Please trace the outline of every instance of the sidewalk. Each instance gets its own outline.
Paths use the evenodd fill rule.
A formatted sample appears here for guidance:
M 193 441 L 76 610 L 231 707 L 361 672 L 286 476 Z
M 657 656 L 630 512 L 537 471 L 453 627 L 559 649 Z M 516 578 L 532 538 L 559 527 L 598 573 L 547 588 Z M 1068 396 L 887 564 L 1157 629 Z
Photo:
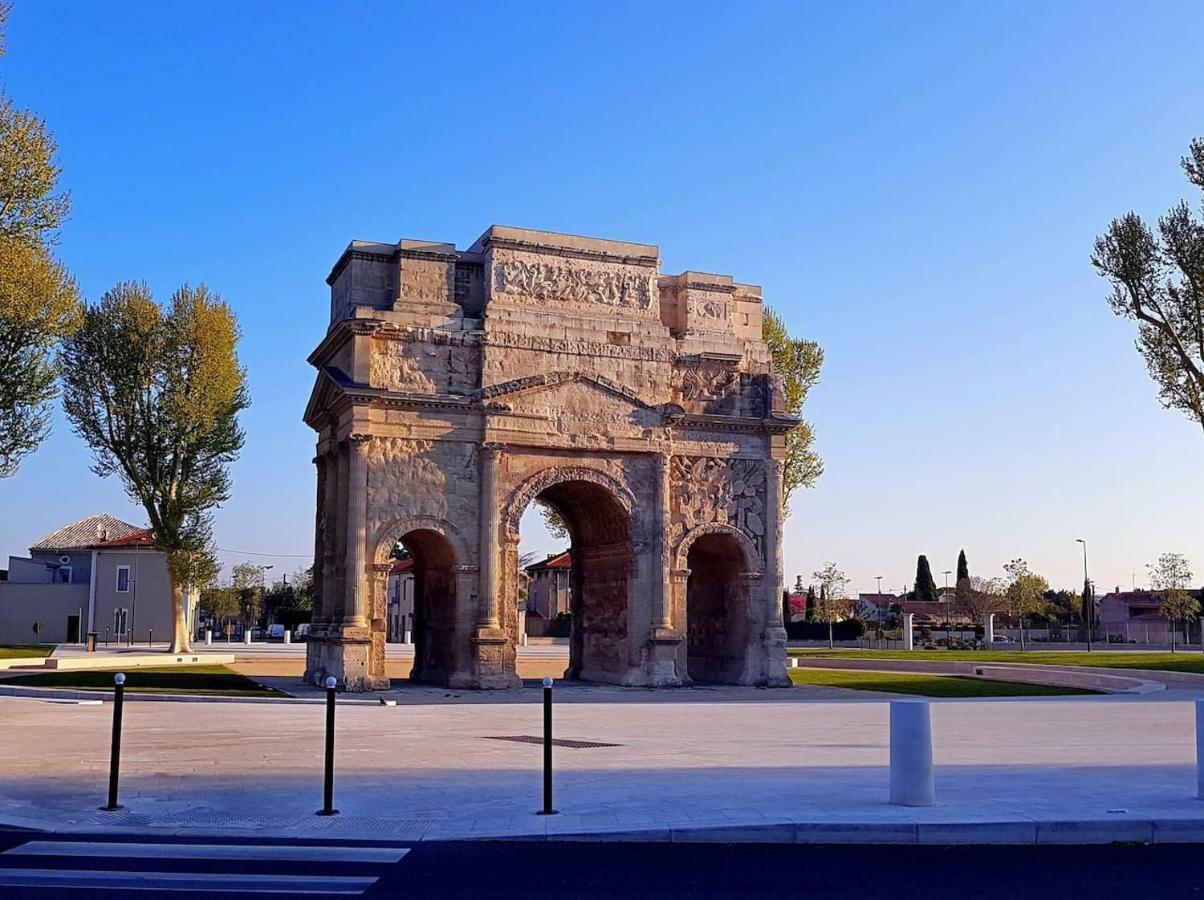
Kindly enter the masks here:
M 48 830 L 116 833 L 124 829 L 191 835 L 321 836 L 408 841 L 463 838 L 932 842 L 1204 841 L 1204 803 L 1196 799 L 1194 710 L 1190 703 L 1111 698 L 933 702 L 938 806 L 922 810 L 887 805 L 887 705 L 876 701 L 786 701 L 807 691 L 759 691 L 760 697 L 626 703 L 621 695 L 558 704 L 556 737 L 585 744 L 555 749 L 557 816 L 539 817 L 541 746 L 524 741 L 541 733 L 538 703 L 437 702 L 393 707 L 350 705 L 338 709 L 335 803 L 343 815 L 328 819 L 313 815 L 321 800 L 322 711 L 315 705 L 139 703 L 126 705 L 121 796 L 125 812 L 100 813 L 107 779 L 110 708 L 0 698 L 0 750 L 9 765 L 0 777 L 0 821 Z

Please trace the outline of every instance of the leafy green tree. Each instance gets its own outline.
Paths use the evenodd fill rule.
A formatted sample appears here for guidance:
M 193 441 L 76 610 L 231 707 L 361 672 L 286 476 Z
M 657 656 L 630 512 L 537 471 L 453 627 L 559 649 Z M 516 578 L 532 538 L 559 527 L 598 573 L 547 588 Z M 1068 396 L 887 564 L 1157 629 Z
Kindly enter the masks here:
M 94 452 L 94 472 L 103 477 L 118 473 L 129 497 L 144 508 L 157 546 L 166 554 L 171 583 L 174 621 L 172 652 L 188 651 L 183 591 L 185 583 L 202 584 L 214 569 L 211 514 L 230 494 L 229 464 L 235 460 L 245 440 L 237 416 L 248 404 L 244 371 L 237 359 L 238 327 L 232 310 L 204 287 L 183 287 L 174 294 L 167 310 L 158 306 L 145 284 L 121 283 L 84 310 L 80 326 L 62 345 L 64 406 L 76 432 Z
M 936 587 L 926 555 L 921 554 L 918 558 L 914 590 L 914 597 L 917 602 L 937 602 L 939 598 Z
M 820 593 L 815 616 L 828 624 L 830 648 L 834 646 L 834 636 L 833 627 L 835 622 L 848 617 L 851 605 L 847 595 L 849 580 L 845 573 L 833 561 L 827 561 L 821 568 L 813 573 L 813 577 L 819 585 Z
M 1025 649 L 1025 617 L 1044 611 L 1044 596 L 1050 588 L 1045 578 L 1032 572 L 1024 559 L 1016 558 L 1005 565 L 1004 569 L 1009 579 L 1005 595 L 1008 608 L 1012 615 L 1019 620 L 1021 650 Z
M 1107 301 L 1116 315 L 1138 322 L 1137 347 L 1145 359 L 1150 376 L 1157 383 L 1162 406 L 1180 410 L 1204 429 L 1204 220 L 1194 216 L 1187 202 L 1183 200 L 1158 220 L 1157 235 L 1134 211 L 1112 221 L 1107 233 L 1095 241 L 1092 264 L 1113 286 Z M 1181 163 L 1190 183 L 1204 192 L 1204 138 L 1196 138 Z
M 1171 651 L 1175 652 L 1176 635 L 1175 630 L 1176 623 L 1183 625 L 1186 631 L 1187 624 L 1199 616 L 1201 608 L 1199 601 L 1189 593 L 1188 587 L 1194 577 L 1186 557 L 1179 553 L 1164 553 L 1153 563 L 1147 565 L 1152 588 L 1160 594 L 1160 610 L 1170 623 Z
M 259 621 L 263 616 L 265 588 L 264 579 L 266 570 L 264 566 L 244 561 L 234 566 L 232 570 L 232 580 L 238 601 L 241 620 L 245 628 L 249 628 Z
M 801 419 L 804 405 L 811 390 L 818 381 L 823 361 L 823 350 L 816 342 L 791 337 L 781 317 L 770 308 L 764 308 L 761 332 L 770 350 L 774 373 L 782 382 L 785 412 Z M 810 423 L 803 421 L 786 435 L 786 457 L 783 475 L 783 501 L 785 514 L 789 515 L 789 499 L 799 487 L 812 487 L 823 473 L 823 461 L 814 448 L 814 430 Z
M 18 108 L 8 96 L 0 92 L 0 478 L 13 475 L 24 457 L 37 448 L 49 433 L 50 403 L 56 393 L 56 365 L 53 353 L 56 343 L 72 330 L 78 319 L 79 300 L 75 282 L 49 252 L 70 209 L 69 194 L 56 190 L 61 172 L 55 161 L 56 142 L 43 121 L 33 113 Z M 11 5 L 0 2 L 0 57 L 4 49 L 4 27 Z
M 998 579 L 990 578 L 969 577 L 959 581 L 955 601 L 958 612 L 964 615 L 975 624 L 982 624 L 990 614 L 1000 612 L 1004 607 L 1004 588 Z
M 560 512 L 551 504 L 538 498 L 535 500 L 543 521 L 544 525 L 550 536 L 560 541 L 569 542 L 571 538 L 567 525 Z

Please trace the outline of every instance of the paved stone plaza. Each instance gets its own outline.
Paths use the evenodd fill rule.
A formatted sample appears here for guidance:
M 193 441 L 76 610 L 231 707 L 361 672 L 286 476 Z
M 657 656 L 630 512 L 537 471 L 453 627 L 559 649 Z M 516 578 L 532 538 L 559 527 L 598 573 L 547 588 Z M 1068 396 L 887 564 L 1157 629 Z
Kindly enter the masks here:
M 1098 839 L 1204 839 L 1204 803 L 1196 799 L 1193 694 L 1170 690 L 1157 697 L 933 702 L 937 805 L 931 809 L 892 808 L 887 801 L 887 704 L 873 695 L 851 699 L 847 692 L 773 691 L 728 687 L 677 693 L 583 686 L 558 689 L 557 738 L 611 745 L 556 749 L 556 804 L 561 816 L 535 817 L 540 801 L 540 746 L 506 739 L 541 734 L 538 690 L 509 692 L 506 703 L 488 702 L 480 693 L 416 687 L 396 708 L 345 700 L 338 710 L 336 804 L 343 814 L 331 820 L 315 817 L 321 794 L 322 710 L 320 703 L 130 701 L 126 711 L 121 813 L 100 813 L 107 777 L 110 707 L 0 698 L 3 822 L 62 830 L 133 826 L 185 833 L 307 834 L 319 830 L 351 836 L 420 838 L 632 832 L 651 839 L 866 840 L 1016 841 Z

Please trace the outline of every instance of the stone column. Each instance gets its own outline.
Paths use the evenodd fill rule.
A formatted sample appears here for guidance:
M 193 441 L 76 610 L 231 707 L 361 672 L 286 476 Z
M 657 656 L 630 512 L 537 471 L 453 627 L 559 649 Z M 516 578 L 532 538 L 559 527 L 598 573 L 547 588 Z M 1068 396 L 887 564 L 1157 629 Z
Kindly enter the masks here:
M 362 627 L 367 624 L 367 617 L 365 585 L 367 561 L 366 545 L 367 541 L 366 526 L 367 476 L 366 454 L 371 435 L 355 433 L 349 436 L 349 482 L 347 495 L 348 513 L 346 564 L 347 594 L 343 618 L 346 624 Z
M 902 619 L 902 635 L 903 649 L 909 651 L 914 649 L 913 629 L 914 619 L 914 614 L 910 613 L 904 613 Z
M 783 564 L 782 560 L 781 537 L 783 514 L 783 461 L 770 459 L 767 463 L 767 497 L 765 529 L 765 576 L 768 583 L 767 587 L 771 595 L 768 623 L 770 627 L 784 628 L 781 597 Z
M 658 532 L 655 538 L 656 552 L 655 563 L 660 570 L 653 573 L 654 581 L 658 595 L 659 606 L 656 629 L 667 631 L 672 630 L 672 588 L 670 584 L 670 555 L 671 551 L 669 537 L 671 524 L 670 477 L 670 458 L 668 453 L 660 453 L 655 456 L 656 514 L 656 521 Z
M 494 444 L 485 444 L 481 451 L 480 507 L 480 601 L 479 626 L 486 629 L 499 629 L 498 595 L 499 513 L 497 494 L 497 469 L 501 446 Z
M 991 649 L 994 642 L 994 624 L 996 614 L 990 613 L 985 617 L 984 630 L 984 645 L 986 649 Z
M 327 461 L 323 452 L 319 452 L 312 460 L 316 467 L 317 480 L 315 526 L 314 598 L 316 602 L 314 620 L 319 629 L 328 621 L 329 613 L 324 600 L 326 545 L 327 537 L 325 533 Z

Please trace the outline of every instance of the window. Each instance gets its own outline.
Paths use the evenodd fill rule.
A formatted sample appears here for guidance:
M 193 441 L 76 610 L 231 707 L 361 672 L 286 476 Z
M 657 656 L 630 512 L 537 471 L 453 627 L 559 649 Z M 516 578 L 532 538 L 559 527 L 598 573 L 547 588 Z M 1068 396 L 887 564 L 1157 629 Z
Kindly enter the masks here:
M 70 583 L 72 578 L 72 566 L 60 566 L 55 573 L 55 581 L 59 583 Z
M 116 591 L 119 593 L 127 593 L 130 589 L 130 566 L 126 565 L 119 565 L 116 570 Z
M 114 633 L 117 635 L 125 635 L 128 621 L 128 611 L 124 608 L 118 608 L 114 610 Z

